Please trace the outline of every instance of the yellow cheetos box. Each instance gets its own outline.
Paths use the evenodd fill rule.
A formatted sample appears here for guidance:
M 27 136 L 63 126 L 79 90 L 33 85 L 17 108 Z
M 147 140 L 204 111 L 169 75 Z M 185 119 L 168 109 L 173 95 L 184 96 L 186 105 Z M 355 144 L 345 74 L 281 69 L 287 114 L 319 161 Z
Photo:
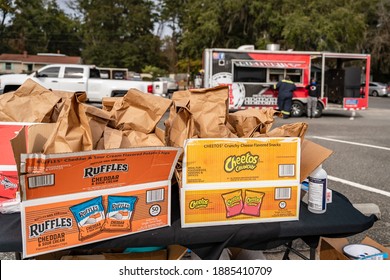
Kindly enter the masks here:
M 184 149 L 183 174 L 180 190 L 181 204 L 181 227 L 192 227 L 221 225 L 298 220 L 300 203 L 300 138 L 296 137 L 281 138 L 215 139 L 191 139 L 187 141 Z
M 212 188 L 208 187 L 186 188 L 181 188 L 181 223 L 182 227 L 190 227 L 211 226 L 231 224 L 240 224 L 266 222 L 286 221 L 299 220 L 300 190 L 299 184 L 282 186 L 259 186 L 253 185 L 244 186 L 240 183 L 234 188 L 224 188 L 218 187 Z
M 257 184 L 269 185 L 271 183 L 292 182 L 298 182 L 300 175 L 300 138 L 296 137 L 288 137 L 284 138 L 232 138 L 224 139 L 190 139 L 186 141 L 183 165 L 183 186 L 203 186 L 206 184 L 227 184 L 248 183 L 253 182 Z

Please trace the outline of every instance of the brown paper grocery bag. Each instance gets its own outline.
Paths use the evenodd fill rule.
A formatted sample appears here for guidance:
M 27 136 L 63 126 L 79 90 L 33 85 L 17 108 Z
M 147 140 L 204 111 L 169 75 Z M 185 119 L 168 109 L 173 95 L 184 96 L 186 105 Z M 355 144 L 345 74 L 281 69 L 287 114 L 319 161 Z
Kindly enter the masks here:
M 92 150 L 94 145 L 93 138 L 87 115 L 85 104 L 79 103 L 75 94 L 73 98 L 65 100 L 64 106 L 60 114 L 54 131 L 48 139 L 43 148 L 43 153 L 47 154 L 72 152 L 87 151 Z
M 73 98 L 74 94 L 79 102 L 85 102 L 87 101 L 87 97 L 86 92 L 70 92 L 66 91 L 52 90 L 53 93 L 61 98 L 60 100 L 53 109 L 53 113 L 52 113 L 50 122 L 54 123 L 57 122 L 59 116 L 62 109 L 64 105 L 65 100 L 68 99 Z
M 146 134 L 142 132 L 131 130 L 133 131 L 123 131 L 123 138 L 121 148 L 136 147 L 153 147 L 160 146 L 158 147 L 164 146 L 164 144 L 154 133 Z
M 104 132 L 105 129 L 109 122 L 111 118 L 110 114 L 108 112 L 96 107 L 90 105 L 84 104 L 79 104 L 79 106 L 83 106 L 85 111 L 86 116 L 92 135 L 93 149 L 97 149 L 97 144 L 103 136 Z
M 196 137 L 197 133 L 194 128 L 192 116 L 189 110 L 189 92 L 184 92 L 175 92 L 172 97 L 173 105 L 170 109 L 170 113 L 168 118 L 165 122 L 165 136 L 166 134 L 165 141 L 168 146 L 179 147 L 183 147 L 185 139 Z
M 122 131 L 113 128 L 109 128 L 108 126 L 104 128 L 104 132 L 103 136 L 99 142 L 97 146 L 100 149 L 116 149 L 121 147 L 122 145 L 122 140 L 123 136 Z
M 103 97 L 102 100 L 102 109 L 109 112 L 111 111 L 113 107 L 116 102 L 121 102 L 123 99 L 123 97 Z
M 278 127 L 264 134 L 254 134 L 253 137 L 301 137 L 303 142 L 303 139 L 308 127 L 307 123 L 300 122 L 298 123 L 294 123 L 282 125 L 281 127 Z
M 192 116 L 195 130 L 196 129 L 198 138 L 233 138 L 238 137 L 230 131 L 226 125 L 228 117 L 228 110 L 229 90 L 228 86 L 217 86 L 217 87 L 205 89 L 194 89 L 190 90 L 190 97 L 189 110 Z
M 104 149 L 116 149 L 120 148 L 143 147 L 147 147 L 164 146 L 163 142 L 153 133 L 147 134 L 141 132 L 135 131 L 122 131 L 112 128 L 106 127 L 104 131 Z
M 198 89 L 183 91 L 178 91 L 173 94 L 172 99 L 174 103 L 171 108 L 169 118 L 165 121 L 166 131 L 166 142 L 168 146 L 183 147 L 185 140 L 189 138 L 236 138 L 237 136 L 231 132 L 227 125 L 228 109 L 228 86 L 218 86 L 218 87 L 207 89 Z
M 135 89 L 130 89 L 120 102 L 115 102 L 111 111 L 111 115 L 113 119 L 113 127 L 122 130 L 133 130 L 145 133 L 147 134 L 153 132 L 156 126 L 164 114 L 172 104 L 171 100 L 161 97 L 139 91 Z
M 60 97 L 56 95 L 51 91 L 47 89 L 30 79 L 28 79 L 15 91 L 6 93 L 0 96 L 0 121 L 15 122 L 29 122 L 46 123 L 50 122 L 53 109 L 61 99 Z
M 235 133 L 239 137 L 251 137 L 256 131 L 260 133 L 265 133 L 269 131 L 274 121 L 274 115 L 278 115 L 280 113 L 272 108 L 268 108 L 258 109 L 248 108 L 250 109 L 239 111 L 229 114 L 228 122 L 233 128 Z

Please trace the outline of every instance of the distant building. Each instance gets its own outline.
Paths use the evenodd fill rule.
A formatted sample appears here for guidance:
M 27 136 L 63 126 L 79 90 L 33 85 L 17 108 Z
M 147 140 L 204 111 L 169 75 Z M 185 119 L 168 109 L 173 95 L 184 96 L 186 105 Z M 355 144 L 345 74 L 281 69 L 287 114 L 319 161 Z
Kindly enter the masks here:
M 29 55 L 26 51 L 22 54 L 0 54 L 0 74 L 6 74 L 17 73 L 15 74 L 24 73 L 30 73 L 35 71 L 46 65 L 51 64 L 81 64 L 82 62 L 81 57 L 75 56 L 68 56 L 63 54 L 55 53 L 39 53 L 36 55 Z

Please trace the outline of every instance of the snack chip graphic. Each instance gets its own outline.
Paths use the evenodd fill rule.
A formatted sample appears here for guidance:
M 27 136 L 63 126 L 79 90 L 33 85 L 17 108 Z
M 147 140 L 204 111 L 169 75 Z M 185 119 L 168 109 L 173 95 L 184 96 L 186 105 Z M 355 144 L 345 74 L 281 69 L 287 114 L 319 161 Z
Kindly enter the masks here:
M 249 190 L 245 190 L 245 198 L 243 208 L 241 212 L 243 214 L 260 217 L 260 210 L 265 193 Z
M 137 199 L 137 197 L 133 196 L 110 196 L 110 194 L 107 198 L 107 208 L 106 221 L 103 229 L 107 231 L 121 231 L 125 230 L 130 231 L 131 229 L 131 219 Z
M 222 194 L 222 198 L 224 199 L 226 210 L 226 216 L 227 218 L 235 216 L 241 214 L 241 211 L 243 207 L 242 189 L 234 191 L 228 193 Z
M 5 174 L 8 172 L 4 172 L 4 175 L 0 170 L 0 198 L 10 199 L 14 199 L 16 197 L 16 193 L 18 188 L 18 178 L 16 172 L 14 173 L 16 174 Z
M 73 215 L 77 223 L 79 230 L 79 240 L 81 241 L 100 233 L 102 230 L 103 225 L 105 221 L 103 202 L 102 196 L 100 196 L 95 198 L 73 206 L 69 207 L 69 208 Z

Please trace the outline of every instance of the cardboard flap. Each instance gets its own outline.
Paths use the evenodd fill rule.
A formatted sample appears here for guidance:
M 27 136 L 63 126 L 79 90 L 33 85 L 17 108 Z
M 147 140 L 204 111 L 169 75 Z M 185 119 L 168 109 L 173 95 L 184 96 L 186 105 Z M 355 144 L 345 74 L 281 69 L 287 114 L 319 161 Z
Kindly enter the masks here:
M 342 252 L 342 248 L 346 245 L 348 244 L 348 240 L 345 238 L 323 238 L 321 239 L 320 250 L 320 256 L 319 256 L 321 260 L 348 260 L 348 259 Z
M 184 247 L 180 245 L 169 245 L 168 248 L 168 260 L 178 260 L 182 258 L 185 254 L 187 251 L 188 250 Z
M 301 148 L 301 157 L 300 182 L 304 181 L 310 174 L 313 171 L 330 156 L 334 152 L 330 150 L 315 143 L 308 140 L 303 140 Z
M 320 252 L 319 254 L 320 260 L 350 260 L 343 252 L 343 247 L 349 244 L 348 238 L 321 238 L 320 248 Z M 387 248 L 376 242 L 369 237 L 365 237 L 360 243 L 372 246 L 378 249 L 383 252 L 387 252 L 390 257 L 390 249 Z M 384 260 L 389 260 L 389 257 Z
M 144 252 L 122 253 L 107 253 L 88 255 L 72 255 L 62 256 L 60 260 L 179 260 L 183 257 L 187 250 L 185 247 L 178 245 L 169 245 L 167 249 L 160 250 L 151 252 Z
M 38 153 L 42 152 L 44 144 L 45 144 L 47 140 L 54 130 L 57 124 L 53 123 L 48 123 L 46 124 L 39 124 L 33 125 L 28 127 L 27 138 L 27 153 Z

